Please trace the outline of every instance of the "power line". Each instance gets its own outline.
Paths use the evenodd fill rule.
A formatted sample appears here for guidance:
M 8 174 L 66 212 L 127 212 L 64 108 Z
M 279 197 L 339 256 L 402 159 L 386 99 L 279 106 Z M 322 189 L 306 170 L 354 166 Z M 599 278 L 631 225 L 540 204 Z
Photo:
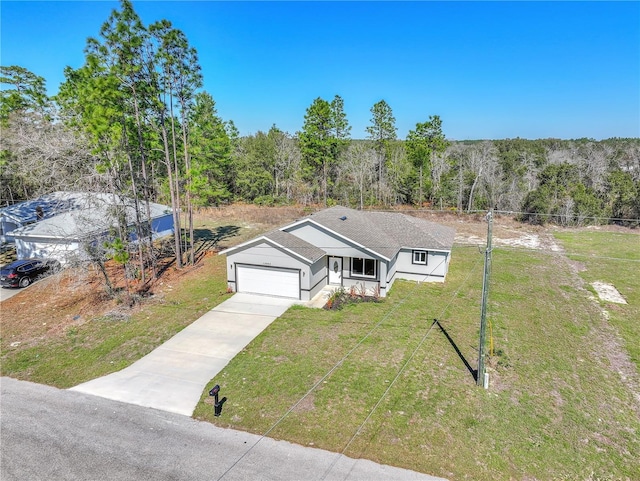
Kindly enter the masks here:
M 418 344 L 414 349 L 410 356 L 400 369 L 392 381 L 374 406 L 370 411 L 364 420 L 339 454 L 334 460 L 322 476 L 321 480 L 324 480 L 333 467 L 344 454 L 352 442 L 356 437 L 381 403 L 397 380 L 415 356 L 415 355 L 423 344 L 436 323 L 438 323 L 438 318 L 435 318 L 433 322 Z M 446 305 L 441 312 L 439 318 L 442 318 L 447 310 L 462 288 L 469 280 L 479 262 L 479 258 L 470 269 L 466 277 L 451 297 Z M 407 298 L 414 293 L 415 288 L 409 294 Z
M 272 431 L 308 396 L 326 379 L 341 366 L 344 362 L 371 334 L 387 320 L 389 316 L 409 299 L 421 284 L 421 282 L 417 282 L 413 289 L 401 301 L 396 304 L 383 316 L 381 320 L 372 327 L 337 363 L 318 381 L 294 404 L 266 431 L 261 435 L 259 439 L 244 452 L 218 479 L 219 481 L 223 478 Z M 430 273 L 424 276 L 424 280 L 428 279 L 432 273 L 436 271 L 445 261 L 444 258 L 440 263 L 433 268 Z
M 478 214 L 480 213 L 484 214 L 487 210 L 475 210 L 455 211 L 443 209 L 401 209 L 397 210 L 389 209 L 372 209 L 371 212 L 408 213 L 406 212 L 419 213 L 451 214 L 458 216 L 465 216 Z M 509 215 L 520 215 L 563 218 L 561 217 L 573 217 L 573 215 L 558 214 L 531 212 L 529 212 L 506 210 L 494 210 L 494 214 Z M 579 216 L 580 219 L 617 221 L 624 222 L 640 222 L 640 218 L 624 218 L 600 216 Z
M 510 211 L 499 211 L 497 210 L 493 212 L 496 214 L 509 215 L 518 215 L 535 216 L 548 217 L 567 218 L 571 218 L 575 216 L 571 215 L 558 214 L 542 213 L 532 212 Z M 615 217 L 595 216 L 576 216 L 580 219 L 584 220 L 588 219 L 591 220 L 606 220 L 610 221 L 631 222 L 640 222 L 640 218 L 619 218 Z
M 546 249 L 540 249 L 523 246 L 520 247 L 516 246 L 504 246 L 500 245 L 498 246 L 493 246 L 493 250 L 522 251 L 536 252 L 545 255 L 571 257 L 584 257 L 588 259 L 606 260 L 630 262 L 640 262 L 640 258 L 621 258 L 606 256 L 601 256 L 572 252 L 560 251 L 550 251 Z M 476 245 L 470 245 L 467 247 L 476 247 Z
M 382 395 L 363 421 L 340 453 L 328 468 L 320 479 L 324 480 L 330 471 L 332 470 L 336 463 L 346 451 L 353 441 L 360 433 L 362 429 L 382 402 L 397 380 L 404 371 L 407 365 L 411 362 L 419 348 L 420 348 L 437 322 L 435 318 L 431 325 L 416 347 L 413 351 L 410 356 L 397 373 L 396 375 Z

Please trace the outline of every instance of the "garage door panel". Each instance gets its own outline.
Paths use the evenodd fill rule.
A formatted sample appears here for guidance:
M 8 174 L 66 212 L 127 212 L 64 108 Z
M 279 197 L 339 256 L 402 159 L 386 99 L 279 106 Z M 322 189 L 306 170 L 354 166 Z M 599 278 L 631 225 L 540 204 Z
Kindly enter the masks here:
M 300 295 L 300 275 L 298 270 L 270 268 L 259 266 L 237 265 L 237 292 L 252 293 L 291 298 L 299 299 Z

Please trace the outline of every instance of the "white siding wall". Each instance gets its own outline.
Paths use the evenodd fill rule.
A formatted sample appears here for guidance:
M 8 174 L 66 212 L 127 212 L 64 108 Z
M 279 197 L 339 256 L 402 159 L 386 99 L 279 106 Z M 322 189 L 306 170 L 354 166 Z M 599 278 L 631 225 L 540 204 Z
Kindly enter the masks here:
M 348 291 L 353 287 L 355 288 L 357 293 L 360 294 L 363 286 L 366 292 L 366 295 L 373 295 L 379 284 L 379 282 L 374 280 L 370 280 L 355 278 L 343 278 L 343 284 L 344 288 Z M 380 297 L 386 297 L 386 290 L 380 290 Z
M 80 260 L 87 260 L 89 257 L 78 242 L 71 242 L 51 240 L 42 240 L 38 241 L 15 238 L 16 252 L 18 259 L 23 259 L 35 257 L 51 259 L 55 259 L 65 264 Z

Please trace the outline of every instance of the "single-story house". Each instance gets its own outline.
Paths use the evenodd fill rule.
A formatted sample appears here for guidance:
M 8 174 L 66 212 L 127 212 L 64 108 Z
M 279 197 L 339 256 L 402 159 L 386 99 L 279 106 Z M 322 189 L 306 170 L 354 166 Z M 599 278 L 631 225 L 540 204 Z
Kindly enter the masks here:
M 134 225 L 136 217 L 136 206 L 133 200 L 112 194 L 96 193 L 75 193 L 74 208 L 27 224 L 11 231 L 11 237 L 15 244 L 18 259 L 36 257 L 56 259 L 63 263 L 87 258 L 86 247 L 107 237 L 115 224 L 114 210 L 118 210 L 129 226 Z M 170 207 L 150 202 L 152 238 L 157 238 L 173 233 L 173 215 Z M 146 217 L 146 204 L 138 201 L 137 210 L 142 219 Z M 136 241 L 136 234 L 130 227 L 129 240 Z
M 375 292 L 384 298 L 396 279 L 443 282 L 449 267 L 455 231 L 442 225 L 400 213 L 362 211 L 336 206 L 318 212 L 244 243 L 219 252 L 227 256 L 227 278 L 229 288 L 234 291 L 261 294 L 305 300 L 310 300 L 327 285 L 339 287 L 363 289 L 370 293 Z

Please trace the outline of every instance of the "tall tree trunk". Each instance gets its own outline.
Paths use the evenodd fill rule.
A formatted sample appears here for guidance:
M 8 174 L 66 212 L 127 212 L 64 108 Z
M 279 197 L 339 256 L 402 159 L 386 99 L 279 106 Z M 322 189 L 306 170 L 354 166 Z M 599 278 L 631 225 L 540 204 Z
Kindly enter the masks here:
M 172 162 L 168 142 L 166 126 L 163 115 L 161 115 L 160 121 L 161 127 L 161 131 L 164 149 L 165 161 L 167 166 L 167 170 L 169 183 L 173 217 L 174 223 L 174 242 L 176 257 L 176 264 L 178 268 L 182 268 L 182 257 L 180 233 L 180 220 L 178 207 L 176 205 L 176 195 L 172 169 Z
M 326 159 L 327 158 L 323 159 L 323 196 L 324 206 L 327 207 L 327 163 Z
M 457 209 L 458 215 L 461 211 L 462 213 L 463 205 L 463 174 L 462 176 L 463 171 L 462 167 L 460 164 L 458 171 L 459 172 L 458 177 L 458 196 Z
M 171 91 L 169 94 L 169 99 L 171 122 L 172 143 L 173 157 L 175 199 L 179 219 L 181 209 L 180 188 L 180 176 L 177 155 L 177 146 L 175 130 L 175 120 L 173 112 L 173 96 Z M 181 252 L 180 267 L 183 264 L 182 253 L 185 249 L 181 248 Z M 180 241 L 182 246 L 181 228 L 179 234 Z
M 419 172 L 419 206 L 422 207 L 423 201 L 423 188 L 422 190 L 423 184 L 423 167 L 424 166 L 420 165 Z
M 138 143 L 140 151 L 141 161 L 141 170 L 143 182 L 143 195 L 145 203 L 147 216 L 145 233 L 147 234 L 145 237 L 149 253 L 151 253 L 152 249 L 151 213 L 148 186 L 148 181 L 146 169 L 146 156 L 143 142 L 142 129 L 137 98 L 137 94 L 134 86 L 132 89 L 133 93 L 134 109 L 137 129 Z M 144 259 L 141 260 L 143 268 L 141 270 L 141 282 L 146 283 L 146 271 L 144 268 Z M 155 262 L 152 262 L 153 276 L 156 277 L 156 269 Z M 142 243 L 143 238 L 139 238 L 139 243 Z
M 186 106 L 184 101 L 181 101 L 182 113 L 182 127 L 183 147 L 183 151 L 185 167 L 186 182 L 185 195 L 185 199 L 187 207 L 188 218 L 189 244 L 189 262 L 192 266 L 195 264 L 194 253 L 194 238 L 193 215 L 193 205 L 191 195 L 191 173 L 190 158 L 187 140 L 187 133 Z
M 123 140 L 130 173 L 131 184 L 132 188 L 135 214 L 135 220 L 136 233 L 138 241 L 137 243 L 140 267 L 141 273 L 144 273 L 144 261 L 142 241 L 143 233 L 141 227 L 140 213 L 137 195 L 137 187 L 133 165 L 131 157 L 130 147 L 127 139 L 126 122 L 123 122 Z M 125 216 L 125 223 L 126 219 L 126 213 Z M 125 226 L 125 232 L 127 227 Z
M 473 195 L 478 181 L 481 175 L 482 171 L 482 167 L 481 167 L 475 179 L 471 189 L 470 192 L 468 205 L 467 210 L 467 212 L 470 212 L 472 208 L 473 204 Z

